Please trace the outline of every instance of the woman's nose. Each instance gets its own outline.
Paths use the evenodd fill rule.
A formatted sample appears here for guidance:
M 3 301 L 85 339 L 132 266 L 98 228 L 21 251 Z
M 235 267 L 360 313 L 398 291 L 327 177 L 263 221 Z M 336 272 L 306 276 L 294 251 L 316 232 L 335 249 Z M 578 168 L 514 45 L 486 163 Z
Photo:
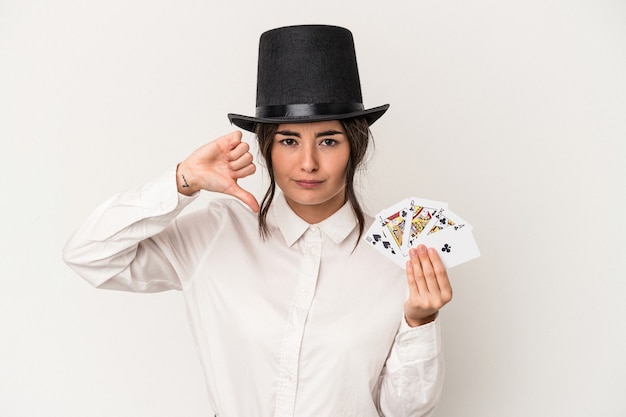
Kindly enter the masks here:
M 303 147 L 301 154 L 301 169 L 306 172 L 315 172 L 318 168 L 317 156 L 315 150 L 309 147 Z

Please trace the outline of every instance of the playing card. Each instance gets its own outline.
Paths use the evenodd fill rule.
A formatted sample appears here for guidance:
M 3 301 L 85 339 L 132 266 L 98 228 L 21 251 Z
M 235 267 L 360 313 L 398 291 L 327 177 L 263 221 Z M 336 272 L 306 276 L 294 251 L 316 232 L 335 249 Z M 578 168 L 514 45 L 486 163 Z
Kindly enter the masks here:
M 480 256 L 479 250 L 472 234 L 472 226 L 466 221 L 448 208 L 447 203 L 413 197 L 409 197 L 378 213 L 374 222 L 365 234 L 363 239 L 399 266 L 404 269 L 407 261 L 409 249 L 420 244 L 436 248 L 440 257 L 446 268 L 450 268 Z
M 386 230 L 388 235 L 392 240 L 399 252 L 401 252 L 406 226 L 410 218 L 410 202 L 407 198 L 380 212 L 379 212 L 376 219 L 383 230 Z
M 433 217 L 440 209 L 447 208 L 447 203 L 431 200 L 423 199 L 415 197 L 412 197 L 408 199 L 409 201 L 409 215 L 410 221 L 407 222 L 403 238 L 402 247 L 402 253 L 406 255 L 411 247 L 415 247 L 415 241 L 426 228 L 426 227 L 431 221 Z
M 385 228 L 375 221 L 365 234 L 363 239 L 381 253 L 404 269 L 406 258 L 401 252 L 395 243 L 395 239 L 389 236 L 389 231 Z
M 413 244 L 421 243 L 431 235 L 445 230 L 450 229 L 457 231 L 463 228 L 472 229 L 471 225 L 459 216 L 447 208 L 440 208 L 434 213 L 430 222 L 424 227 L 424 232 L 419 235 Z
M 402 243 L 407 221 L 409 217 L 409 202 L 407 198 L 390 207 L 379 212 L 376 216 L 374 222 L 365 234 L 364 239 L 382 253 L 401 266 L 404 267 L 408 255 L 402 253 Z
M 444 265 L 449 269 L 460 264 L 481 256 L 470 227 L 464 227 L 456 230 L 452 227 L 427 235 L 422 243 L 428 247 L 432 247 L 436 249 Z

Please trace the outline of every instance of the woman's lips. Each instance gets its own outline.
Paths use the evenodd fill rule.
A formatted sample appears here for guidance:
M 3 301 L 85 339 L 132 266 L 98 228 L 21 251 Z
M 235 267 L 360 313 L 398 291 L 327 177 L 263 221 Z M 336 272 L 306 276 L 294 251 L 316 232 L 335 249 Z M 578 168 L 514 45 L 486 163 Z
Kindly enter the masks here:
M 294 180 L 295 183 L 299 186 L 303 188 L 313 188 L 317 186 L 322 183 L 322 181 L 316 180 Z

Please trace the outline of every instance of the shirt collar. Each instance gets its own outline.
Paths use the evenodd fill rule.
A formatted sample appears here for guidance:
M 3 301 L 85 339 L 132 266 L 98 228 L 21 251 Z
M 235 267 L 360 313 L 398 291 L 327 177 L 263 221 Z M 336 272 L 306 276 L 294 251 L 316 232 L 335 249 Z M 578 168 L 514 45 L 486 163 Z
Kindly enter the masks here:
M 298 216 L 289 206 L 283 194 L 279 192 L 275 196 L 273 203 L 273 221 L 281 232 L 288 246 L 292 246 L 306 231 L 311 225 Z M 346 202 L 339 210 L 329 217 L 316 225 L 325 234 L 335 243 L 339 244 L 344 241 L 356 226 L 357 222 L 350 203 Z

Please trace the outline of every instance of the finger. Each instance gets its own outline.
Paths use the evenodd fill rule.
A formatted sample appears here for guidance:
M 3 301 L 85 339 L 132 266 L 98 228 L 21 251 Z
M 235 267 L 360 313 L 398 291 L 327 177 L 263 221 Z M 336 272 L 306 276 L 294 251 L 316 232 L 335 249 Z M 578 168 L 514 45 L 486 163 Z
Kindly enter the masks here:
M 431 263 L 433 267 L 442 296 L 447 302 L 452 298 L 452 289 L 447 272 L 446 268 L 441 259 L 437 251 L 433 248 L 429 248 L 428 252 Z
M 249 148 L 250 148 L 248 144 L 244 142 L 240 142 L 236 144 L 234 148 L 233 148 L 228 152 L 226 156 L 228 161 L 234 161 L 242 157 L 243 156 L 247 153 L 249 153 Z
M 250 163 L 237 170 L 232 174 L 233 178 L 238 179 L 240 179 L 251 175 L 255 173 L 256 171 L 256 165 L 252 163 Z
M 426 284 L 424 272 L 421 261 L 419 255 L 419 250 L 425 250 L 425 246 L 424 248 L 423 245 L 419 245 L 417 249 L 414 248 L 409 251 L 410 261 L 412 263 L 413 275 L 419 294 L 428 294 L 428 288 Z
M 251 154 L 247 152 L 236 159 L 230 162 L 230 168 L 234 171 L 238 171 L 252 164 L 253 158 Z
M 250 193 L 239 186 L 239 185 L 235 183 L 225 190 L 225 193 L 233 196 L 237 198 L 243 202 L 251 208 L 254 213 L 259 212 L 259 205 L 255 197 Z
M 406 262 L 405 271 L 407 280 L 407 284 L 409 288 L 410 294 L 413 295 L 418 296 L 419 294 L 419 289 L 418 289 L 416 281 L 414 277 L 414 273 L 413 264 L 411 260 L 410 259 Z
M 425 282 L 427 286 L 430 293 L 438 293 L 440 290 L 437 280 L 436 274 L 430 259 L 429 252 L 425 246 L 419 245 L 422 247 L 418 247 L 418 255 L 422 269 L 424 273 L 425 278 Z
M 220 148 L 223 153 L 227 154 L 234 149 L 241 143 L 242 137 L 242 133 L 239 131 L 233 131 L 233 132 L 218 138 L 216 141 Z

